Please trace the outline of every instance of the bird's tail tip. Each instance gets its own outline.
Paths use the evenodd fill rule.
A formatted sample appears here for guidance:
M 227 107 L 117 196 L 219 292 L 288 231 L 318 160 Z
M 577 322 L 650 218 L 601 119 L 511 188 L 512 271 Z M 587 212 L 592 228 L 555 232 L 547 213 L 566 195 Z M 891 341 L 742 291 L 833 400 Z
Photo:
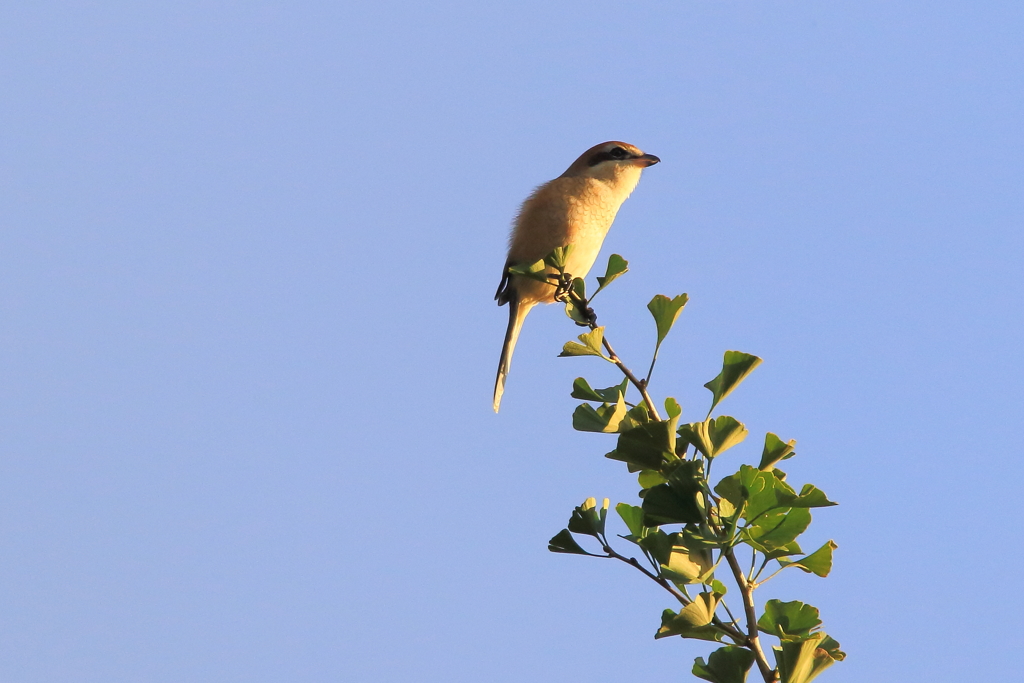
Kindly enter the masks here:
M 499 411 L 501 401 L 504 391 L 505 377 L 504 373 L 500 373 L 496 381 L 493 398 L 493 409 L 496 415 Z

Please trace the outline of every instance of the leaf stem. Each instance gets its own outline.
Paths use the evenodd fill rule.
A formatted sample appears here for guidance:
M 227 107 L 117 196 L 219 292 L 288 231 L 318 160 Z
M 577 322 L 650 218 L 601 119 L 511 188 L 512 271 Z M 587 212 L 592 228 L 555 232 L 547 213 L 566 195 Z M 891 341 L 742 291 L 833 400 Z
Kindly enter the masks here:
M 773 578 L 787 567 L 793 565 L 784 565 L 768 576 L 764 579 L 751 584 L 755 587 L 759 586 L 765 583 Z
M 728 607 L 723 598 L 720 601 L 720 603 L 725 610 L 729 617 L 732 623 L 739 627 L 739 622 L 731 612 Z

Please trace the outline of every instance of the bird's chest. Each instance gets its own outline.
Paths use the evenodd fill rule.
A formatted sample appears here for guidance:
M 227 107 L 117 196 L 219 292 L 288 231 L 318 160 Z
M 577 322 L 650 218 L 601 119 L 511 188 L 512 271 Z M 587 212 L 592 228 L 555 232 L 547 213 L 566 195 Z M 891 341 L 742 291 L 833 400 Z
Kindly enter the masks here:
M 599 186 L 586 187 L 584 192 L 566 197 L 565 212 L 565 227 L 570 241 L 574 242 L 582 238 L 602 238 L 606 234 L 615 218 L 617 212 L 621 203 L 606 190 Z

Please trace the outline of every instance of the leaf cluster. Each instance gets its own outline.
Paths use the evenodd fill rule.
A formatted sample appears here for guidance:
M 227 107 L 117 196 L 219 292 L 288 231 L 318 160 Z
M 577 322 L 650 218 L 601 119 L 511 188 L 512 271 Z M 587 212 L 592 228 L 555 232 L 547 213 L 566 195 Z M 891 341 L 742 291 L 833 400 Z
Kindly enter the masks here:
M 614 507 L 628 532 L 617 536 L 634 547 L 635 557 L 617 552 L 607 534 L 608 499 L 600 507 L 593 497 L 574 509 L 568 525 L 549 541 L 549 551 L 614 559 L 628 563 L 670 592 L 680 607 L 664 610 L 655 638 L 678 636 L 724 644 L 706 659 L 696 658 L 692 671 L 697 677 L 718 683 L 742 683 L 755 663 L 766 681 L 808 683 L 831 664 L 845 657 L 837 642 L 820 630 L 818 609 L 800 602 L 768 601 L 758 617 L 752 592 L 790 566 L 823 578 L 829 574 L 836 545 L 832 540 L 806 554 L 797 541 L 811 523 L 811 509 L 835 505 L 821 490 L 808 483 L 795 490 L 778 464 L 795 456 L 795 442 L 767 432 L 758 466 L 744 464 L 712 485 L 710 473 L 718 457 L 747 438 L 748 428 L 731 415 L 712 416 L 716 409 L 762 362 L 757 356 L 738 351 L 725 352 L 721 372 L 704 385 L 712 394 L 705 419 L 685 423 L 681 406 L 672 396 L 663 399 L 665 418 L 659 416 L 648 390 L 659 350 L 686 305 L 688 296 L 655 296 L 648 305 L 657 331 L 648 377 L 639 381 L 610 349 L 603 327 L 596 327 L 582 281 L 567 277 L 556 253 L 544 263 L 562 276 L 568 315 L 581 325 L 589 321 L 590 330 L 564 346 L 561 356 L 598 356 L 621 367 L 625 377 L 620 384 L 598 389 L 582 376 L 574 381 L 571 396 L 582 401 L 571 416 L 575 430 L 616 435 L 615 447 L 605 457 L 623 463 L 639 484 L 639 505 L 620 503 Z M 604 277 L 598 277 L 599 292 L 629 269 L 625 260 L 613 254 Z M 761 636 L 776 638 L 774 667 L 766 661 Z M 733 584 L 739 603 L 735 611 L 726 604 L 727 580 Z M 585 550 L 582 536 L 596 539 L 600 550 Z M 642 400 L 629 402 L 631 385 L 641 393 Z

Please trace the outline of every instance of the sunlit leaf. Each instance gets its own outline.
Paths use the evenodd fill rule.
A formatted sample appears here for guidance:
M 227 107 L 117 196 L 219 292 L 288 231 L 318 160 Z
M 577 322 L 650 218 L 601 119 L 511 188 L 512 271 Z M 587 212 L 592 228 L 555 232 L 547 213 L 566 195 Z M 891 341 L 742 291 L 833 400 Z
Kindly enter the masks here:
M 789 557 L 789 556 L 802 554 L 803 551 L 797 542 L 794 541 L 764 553 L 767 560 Z
M 578 431 L 608 433 L 615 433 L 619 431 L 620 424 L 626 415 L 628 409 L 620 393 L 616 404 L 605 403 L 596 408 L 587 403 L 581 404 L 576 408 L 573 414 L 573 428 Z
M 625 417 L 619 427 L 619 432 L 625 432 L 636 427 L 646 424 L 652 421 L 649 412 L 645 403 L 641 402 L 628 410 Z
M 764 612 L 757 622 L 758 627 L 761 631 L 778 637 L 782 640 L 802 640 L 807 638 L 820 627 L 819 609 L 799 601 L 783 602 L 772 598 L 766 603 Z
M 762 515 L 753 523 L 744 529 L 743 536 L 744 541 L 755 548 L 767 552 L 783 547 L 792 542 L 807 529 L 811 520 L 811 514 L 807 508 L 792 508 L 788 512 L 772 511 Z
M 746 427 L 731 416 L 720 416 L 716 419 L 709 418 L 703 422 L 682 425 L 679 430 L 679 436 L 693 445 L 699 451 L 707 457 L 713 458 L 744 440 L 748 433 Z
M 544 260 L 539 260 L 529 264 L 517 264 L 509 266 L 508 271 L 509 273 L 526 277 L 542 282 L 551 283 L 551 277 L 549 273 L 547 265 Z
M 566 342 L 559 357 L 583 356 L 597 356 L 613 362 L 604 355 L 601 349 L 603 340 L 604 327 L 598 327 L 591 331 L 578 336 L 580 343 L 570 341 Z
M 806 572 L 815 574 L 821 577 L 825 577 L 831 572 L 833 551 L 838 547 L 832 540 L 830 540 L 816 551 L 804 557 L 794 561 L 788 561 L 783 559 L 779 559 L 779 564 L 783 566 L 794 566 Z
M 839 648 L 839 643 L 820 631 L 803 641 L 783 641 L 780 646 L 774 647 L 777 666 L 783 683 L 809 683 L 823 671 L 835 662 L 845 659 L 845 654 Z
M 664 402 L 666 413 L 670 418 L 677 418 L 681 415 L 682 409 L 674 397 L 667 397 Z
M 626 525 L 632 535 L 638 538 L 642 537 L 645 528 L 644 523 L 644 514 L 642 508 L 637 506 L 632 506 L 625 503 L 618 503 L 615 508 L 620 517 Z
M 759 357 L 737 351 L 725 351 L 722 371 L 717 377 L 704 385 L 708 389 L 712 391 L 714 398 L 709 413 L 745 379 L 763 360 Z
M 776 434 L 768 432 L 766 436 L 761 460 L 758 469 L 765 471 L 769 471 L 773 469 L 776 463 L 794 456 L 795 440 L 791 440 L 784 443 Z
M 662 619 L 662 626 L 656 634 L 656 638 L 678 635 L 687 638 L 720 641 L 722 637 L 721 631 L 711 625 L 718 602 L 718 598 L 713 593 L 705 592 L 697 595 L 692 602 L 684 607 L 677 614 L 668 609 L 663 612 Z
M 642 489 L 648 489 L 660 484 L 667 483 L 666 479 L 660 472 L 652 470 L 642 470 L 638 476 L 638 482 Z
M 557 247 L 549 254 L 544 258 L 544 262 L 548 265 L 556 269 L 560 272 L 564 272 L 569 257 L 574 249 L 575 245 L 569 244 L 561 247 Z
M 688 295 L 684 294 L 671 298 L 658 294 L 648 303 L 648 308 L 655 320 L 657 328 L 657 338 L 656 349 L 662 343 L 671 329 L 688 300 Z
M 598 288 L 594 293 L 594 297 L 609 284 L 620 276 L 624 274 L 628 271 L 628 262 L 617 254 L 612 254 L 609 258 L 605 274 L 596 278 L 598 282 Z
M 686 543 L 686 536 L 681 533 L 670 534 L 670 539 L 673 543 L 668 562 L 661 565 L 662 575 L 672 581 L 685 584 L 702 583 L 713 570 L 713 559 L 710 550 L 700 547 L 695 548 Z
M 715 491 L 739 509 L 744 519 L 754 520 L 767 511 L 778 507 L 776 488 L 784 484 L 769 472 L 762 472 L 755 468 L 748 465 L 742 465 L 737 473 L 721 480 L 715 487 Z
M 810 483 L 803 486 L 799 495 L 786 493 L 788 494 L 779 494 L 779 504 L 791 507 L 825 507 L 837 505 L 835 502 L 828 500 L 825 494 Z
M 696 658 L 691 672 L 699 678 L 716 683 L 744 683 L 754 661 L 754 654 L 748 648 L 730 645 L 714 651 L 709 657 L 706 663 L 702 657 Z

